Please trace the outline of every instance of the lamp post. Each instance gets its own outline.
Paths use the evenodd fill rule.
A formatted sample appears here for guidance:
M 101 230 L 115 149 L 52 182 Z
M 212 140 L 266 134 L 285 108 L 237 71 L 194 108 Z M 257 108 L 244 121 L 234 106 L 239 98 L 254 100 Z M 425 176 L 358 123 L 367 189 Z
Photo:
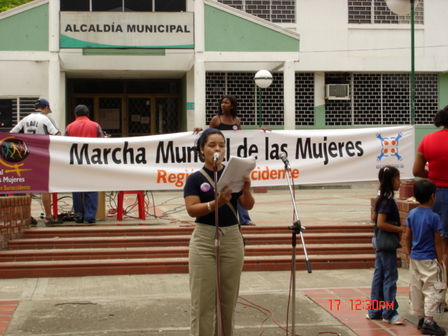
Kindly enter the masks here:
M 415 107 L 416 93 L 415 70 L 415 4 L 416 0 L 386 0 L 387 5 L 391 11 L 398 15 L 406 15 L 410 14 L 411 36 L 411 68 L 410 79 L 411 89 L 410 96 L 410 112 L 411 124 L 415 124 Z
M 257 90 L 258 102 L 258 125 L 261 129 L 262 125 L 262 119 L 263 89 L 267 88 L 272 84 L 273 80 L 272 74 L 267 70 L 260 70 L 255 74 L 254 79 L 255 83 L 257 86 L 258 92 Z

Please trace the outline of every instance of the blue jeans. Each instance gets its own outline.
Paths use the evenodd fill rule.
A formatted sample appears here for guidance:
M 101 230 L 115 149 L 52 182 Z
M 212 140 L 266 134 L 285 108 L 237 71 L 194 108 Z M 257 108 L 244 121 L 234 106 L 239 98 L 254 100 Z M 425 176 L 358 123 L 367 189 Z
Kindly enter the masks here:
M 251 222 L 251 218 L 250 218 L 248 210 L 244 209 L 240 204 L 238 200 L 237 205 L 237 213 L 238 211 L 240 225 L 245 225 Z
M 398 303 L 396 300 L 396 293 L 397 289 L 396 284 L 398 278 L 397 263 L 397 258 L 396 251 L 376 251 L 375 269 L 371 287 L 371 304 L 373 305 L 374 301 L 379 302 L 385 302 L 386 306 L 384 309 L 376 305 L 375 309 L 368 310 L 368 314 L 371 319 L 380 319 L 381 317 L 388 320 L 397 314 Z
M 448 238 L 448 188 L 444 187 L 438 187 L 436 191 L 436 201 L 434 205 L 433 206 L 433 211 L 438 214 L 439 214 L 441 218 L 442 230 L 442 236 L 446 238 Z
M 77 217 L 80 219 L 83 219 L 87 221 L 92 221 L 96 219 L 96 216 L 98 204 L 98 192 L 73 192 L 73 203 L 75 215 Z

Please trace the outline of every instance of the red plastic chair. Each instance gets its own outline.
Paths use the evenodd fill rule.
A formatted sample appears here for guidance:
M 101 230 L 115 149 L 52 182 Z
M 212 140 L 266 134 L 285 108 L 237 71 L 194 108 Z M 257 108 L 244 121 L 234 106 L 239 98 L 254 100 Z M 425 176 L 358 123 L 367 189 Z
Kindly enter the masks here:
M 144 198 L 144 192 L 142 191 L 120 191 L 118 192 L 117 213 L 117 220 L 122 221 L 123 219 L 124 211 L 123 207 L 124 197 L 125 194 L 135 194 L 137 195 L 138 207 L 139 219 L 144 220 L 146 219 L 146 214 Z
M 53 218 L 56 219 L 58 218 L 58 194 L 56 193 L 52 193 L 52 200 L 53 214 Z

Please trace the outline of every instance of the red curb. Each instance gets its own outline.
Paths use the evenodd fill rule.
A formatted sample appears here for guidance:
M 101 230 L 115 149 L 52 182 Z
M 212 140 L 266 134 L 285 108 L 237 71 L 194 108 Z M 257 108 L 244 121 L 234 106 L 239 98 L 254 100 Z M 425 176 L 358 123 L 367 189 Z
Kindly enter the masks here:
M 16 310 L 19 303 L 19 301 L 0 301 L 0 336 L 3 335 L 6 331 L 15 311 Z

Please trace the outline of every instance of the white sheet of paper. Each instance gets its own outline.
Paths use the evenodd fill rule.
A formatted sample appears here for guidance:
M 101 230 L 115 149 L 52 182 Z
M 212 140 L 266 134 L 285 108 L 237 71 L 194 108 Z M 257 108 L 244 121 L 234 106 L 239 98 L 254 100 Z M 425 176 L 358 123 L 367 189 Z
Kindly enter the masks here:
M 245 176 L 249 176 L 250 172 L 254 169 L 256 165 L 256 161 L 255 157 L 242 158 L 233 156 L 231 156 L 225 167 L 223 172 L 218 182 L 218 193 L 227 185 L 234 192 L 240 192 L 242 189 L 244 184 L 243 177 Z

